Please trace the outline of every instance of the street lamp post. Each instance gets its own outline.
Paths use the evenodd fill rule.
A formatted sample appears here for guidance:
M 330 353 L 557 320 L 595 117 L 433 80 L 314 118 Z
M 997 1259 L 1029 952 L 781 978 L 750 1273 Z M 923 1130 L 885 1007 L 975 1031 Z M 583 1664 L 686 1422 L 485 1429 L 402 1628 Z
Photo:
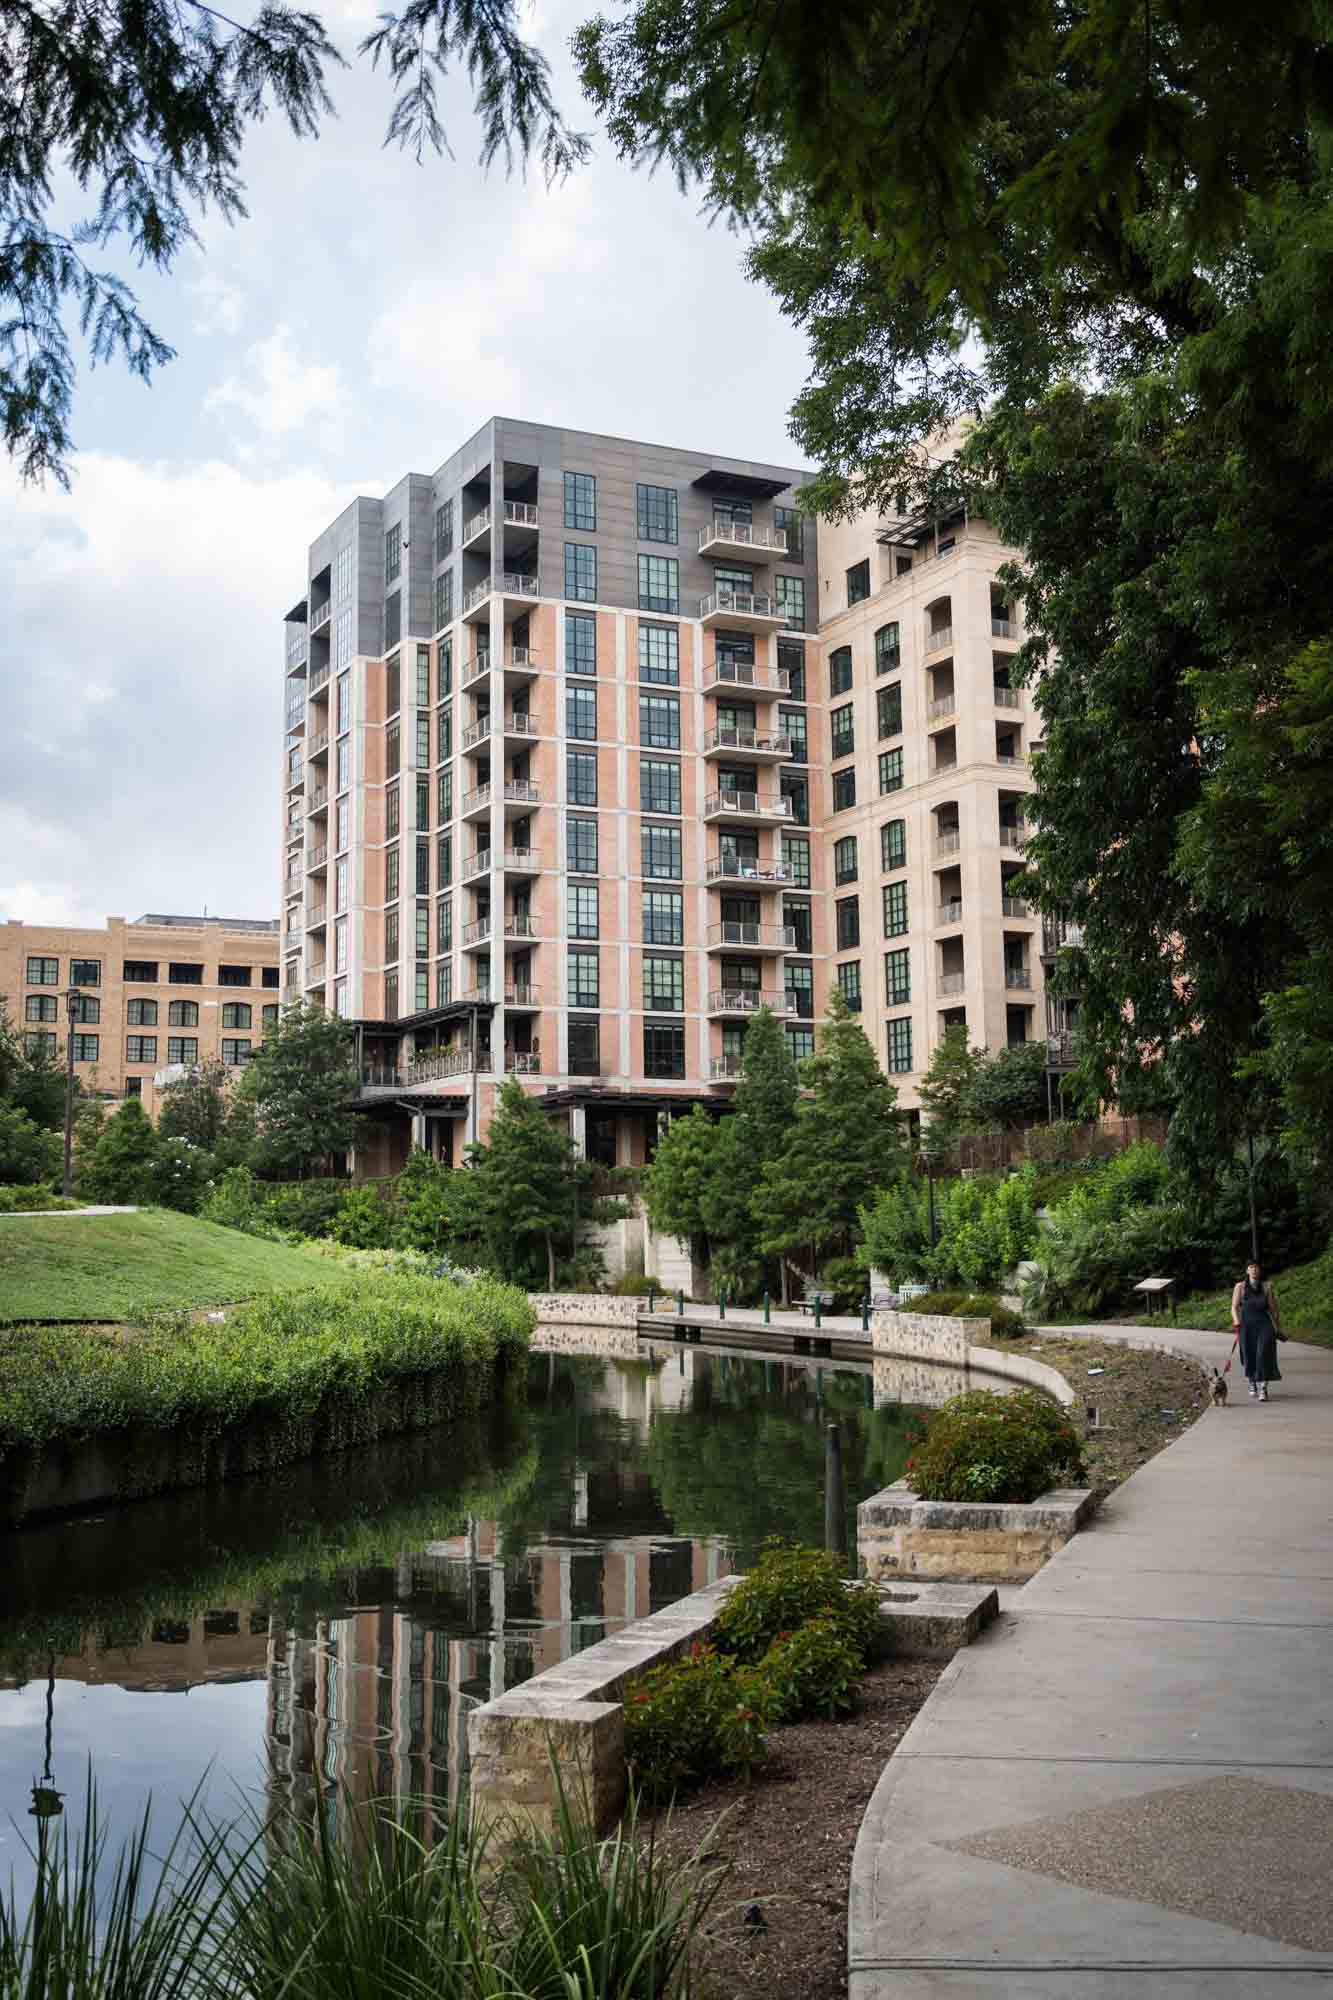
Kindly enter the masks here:
M 72 1135 L 75 1071 L 74 1032 L 81 996 L 78 988 L 72 987 L 65 994 L 67 1025 L 67 1049 L 62 1193 L 67 1199 L 71 1193 L 72 1167 Z

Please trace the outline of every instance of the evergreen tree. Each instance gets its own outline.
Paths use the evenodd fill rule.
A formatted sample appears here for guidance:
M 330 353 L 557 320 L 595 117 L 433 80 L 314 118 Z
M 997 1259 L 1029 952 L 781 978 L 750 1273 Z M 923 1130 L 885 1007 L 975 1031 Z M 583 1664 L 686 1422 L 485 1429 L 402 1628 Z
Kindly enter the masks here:
M 949 1026 L 933 1052 L 919 1091 L 932 1157 L 939 1157 L 955 1144 L 961 1133 L 967 1130 L 973 1115 L 972 1093 L 978 1072 L 985 1060 L 985 1049 L 971 1047 L 966 1025 Z
M 983 1052 L 966 1097 L 966 1113 L 973 1127 L 1015 1130 L 1045 1119 L 1047 1107 L 1046 1088 L 1046 1048 L 1041 1042 L 1027 1042 L 988 1053 Z
M 642 1183 L 645 1208 L 654 1229 L 689 1242 L 699 1239 L 707 1245 L 713 1193 L 719 1158 L 717 1122 L 703 1106 L 697 1103 L 686 1116 L 673 1118 L 659 1140 L 652 1161 L 645 1170 Z
M 255 1163 L 272 1175 L 305 1177 L 312 1165 L 327 1163 L 332 1155 L 348 1150 L 355 1138 L 356 1120 L 352 1106 L 359 1087 L 351 1029 L 315 1002 L 299 1002 L 284 1009 L 277 1027 L 269 1032 L 245 1068 L 238 1093 L 253 1109 L 256 1118 Z
M 216 1147 L 225 1128 L 228 1108 L 227 1095 L 228 1072 L 219 1060 L 209 1058 L 165 1087 L 156 1125 L 160 1136 L 186 1138 L 195 1145 L 210 1151 Z
M 78 1175 L 79 1196 L 94 1202 L 135 1205 L 156 1203 L 160 1196 L 161 1142 L 138 1097 L 126 1098 L 101 1129 Z
M 760 1196 L 764 1217 L 764 1249 L 775 1254 L 806 1252 L 813 1273 L 822 1257 L 850 1247 L 857 1230 L 858 1208 L 905 1169 L 907 1153 L 896 1092 L 879 1066 L 872 1047 L 836 990 L 820 1030 L 816 1054 L 802 1065 L 803 1092 L 782 1156 L 765 1167 Z
M 516 1279 L 529 1278 L 544 1265 L 547 1289 L 555 1289 L 558 1242 L 572 1244 L 577 1221 L 580 1165 L 569 1137 L 557 1128 L 514 1076 L 502 1085 L 486 1145 L 473 1149 L 472 1178 L 481 1227 L 493 1265 Z

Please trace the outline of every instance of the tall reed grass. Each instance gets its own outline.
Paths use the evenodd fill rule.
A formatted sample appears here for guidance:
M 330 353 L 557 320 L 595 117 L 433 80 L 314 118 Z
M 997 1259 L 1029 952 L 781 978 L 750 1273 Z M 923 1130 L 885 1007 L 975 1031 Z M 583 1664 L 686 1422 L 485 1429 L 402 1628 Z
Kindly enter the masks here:
M 36 1895 L 22 1913 L 12 1891 L 0 1908 L 0 2000 L 673 2000 L 688 1993 L 690 1947 L 721 1887 L 722 1870 L 702 1854 L 667 1861 L 632 1799 L 615 1834 L 598 1839 L 581 1805 L 560 1789 L 557 1825 L 550 1835 L 514 1825 L 471 1835 L 461 1810 L 432 1845 L 417 1830 L 436 1808 L 415 1801 L 406 1807 L 324 1800 L 311 1821 L 287 1810 L 264 1821 L 203 1822 L 194 1804 L 187 1806 L 159 1871 L 151 1853 L 149 1813 L 111 1866 L 91 1781 L 82 1833 L 62 1829 L 39 1855 Z

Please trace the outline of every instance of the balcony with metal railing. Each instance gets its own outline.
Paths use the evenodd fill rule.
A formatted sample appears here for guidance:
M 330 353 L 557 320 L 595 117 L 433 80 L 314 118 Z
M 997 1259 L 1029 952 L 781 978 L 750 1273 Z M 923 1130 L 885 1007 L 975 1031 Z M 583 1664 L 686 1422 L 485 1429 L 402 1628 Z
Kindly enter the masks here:
M 1004 848 L 1020 849 L 1024 846 L 1026 838 L 1026 828 L 1024 822 L 1008 823 L 1002 822 L 999 827 L 999 844 Z
M 329 623 L 332 612 L 332 601 L 330 597 L 317 605 L 311 605 L 309 616 L 309 629 L 312 634 L 320 630 Z
M 539 1012 L 542 1005 L 542 997 L 538 988 L 527 984 L 506 987 L 504 1003 L 506 1008 L 512 1011 L 529 1012 Z
M 329 683 L 331 672 L 331 665 L 327 661 L 311 670 L 308 682 L 308 695 L 312 698 Z
M 489 875 L 493 866 L 493 851 L 489 848 L 485 848 L 464 859 L 461 869 L 461 881 L 466 884 Z
M 312 931 L 325 928 L 327 923 L 327 905 L 325 901 L 308 906 L 305 922 L 306 929 Z
M 733 791 L 711 794 L 704 801 L 703 816 L 706 823 L 727 822 L 762 825 L 769 822 L 791 820 L 793 812 L 792 801 L 788 798 L 743 791 Z
M 288 673 L 295 673 L 305 666 L 308 659 L 309 647 L 308 628 L 303 627 L 300 631 L 288 635 L 286 647 L 286 664 Z
M 307 760 L 311 760 L 327 753 L 329 746 L 329 734 L 325 731 L 308 738 L 305 745 Z
M 316 790 L 307 797 L 307 816 L 312 817 L 327 811 L 329 796 L 327 786 Z
M 1029 918 L 1031 914 L 1028 903 L 1024 898 L 1007 894 L 1003 894 L 1001 899 L 1003 916 L 1007 918 L 1025 919 Z
M 1061 949 L 1080 949 L 1083 944 L 1083 927 L 1078 923 L 1050 917 L 1043 918 L 1042 931 L 1042 955 L 1053 958 Z
M 707 630 L 718 626 L 761 632 L 776 631 L 786 623 L 785 613 L 768 594 L 720 588 L 700 598 L 698 614 L 701 623 Z
M 791 759 L 793 746 L 790 738 L 783 734 L 764 734 L 744 726 L 720 725 L 704 733 L 702 749 L 705 759 L 737 757 L 755 763 L 774 763 Z
M 784 529 L 716 519 L 698 530 L 698 552 L 705 556 L 736 556 L 762 562 L 775 558 L 785 560 L 788 555 L 788 537 Z
M 766 1007 L 776 1015 L 786 1015 L 792 1011 L 786 994 L 745 987 L 726 987 L 709 992 L 706 1011 L 710 1017 L 751 1016 Z
M 937 854 L 954 853 L 959 852 L 961 841 L 961 833 L 957 827 L 939 829 L 935 837 L 934 849 Z
M 936 927 L 944 927 L 961 923 L 963 914 L 963 904 L 960 897 L 940 902 L 937 907 L 935 917 Z
M 1022 705 L 1022 690 L 998 683 L 993 683 L 993 690 L 994 705 L 1011 709 L 1019 709 Z
M 306 858 L 306 866 L 308 871 L 312 872 L 327 867 L 328 853 L 327 845 L 322 844 L 311 847 L 308 851 Z
M 951 623 L 946 625 L 928 626 L 925 635 L 925 651 L 927 655 L 946 650 L 951 649 L 954 641 L 953 627 Z
M 996 763 L 1005 768 L 1021 769 L 1026 767 L 1028 760 L 1026 754 L 1021 752 L 1003 752 L 997 751 L 995 759 Z
M 535 1075 L 540 1073 L 540 1056 L 532 1050 L 527 1052 L 511 1050 L 506 1050 L 504 1060 L 505 1073 L 519 1075 Z
M 1005 964 L 1005 987 L 1011 990 L 1027 990 L 1031 988 L 1032 980 L 1030 969 L 1020 965 Z
M 536 599 L 538 592 L 538 576 L 532 573 L 505 571 L 498 575 L 483 579 L 465 593 L 462 602 L 462 615 L 465 620 L 472 620 L 487 604 L 493 595 L 524 600 Z
M 743 690 L 747 697 L 755 699 L 776 699 L 790 694 L 791 680 L 789 672 L 785 669 L 725 658 L 707 663 L 702 670 L 702 690 L 705 695 L 729 695 L 738 690 Z
M 489 914 L 473 920 L 463 927 L 461 938 L 463 949 L 470 950 L 488 944 L 493 934 L 493 920 Z
M 717 1083 L 737 1083 L 743 1075 L 743 1058 L 737 1054 L 710 1058 L 709 1073 L 710 1081 Z
M 949 694 L 930 701 L 927 710 L 928 721 L 935 722 L 955 714 L 957 707 L 956 695 Z
M 705 948 L 711 953 L 754 953 L 768 955 L 796 951 L 796 932 L 794 927 L 765 925 L 748 921 L 726 921 L 709 926 Z
M 793 883 L 793 871 L 787 864 L 773 863 L 763 865 L 733 857 L 720 857 L 706 863 L 706 880 L 709 885 L 722 886 L 739 885 L 758 893 L 780 889 Z
M 965 972 L 961 971 L 940 972 L 938 979 L 938 990 L 941 996 L 957 996 L 965 991 Z
M 1014 642 L 1018 637 L 1017 622 L 1008 616 L 993 613 L 991 620 L 992 637 Z

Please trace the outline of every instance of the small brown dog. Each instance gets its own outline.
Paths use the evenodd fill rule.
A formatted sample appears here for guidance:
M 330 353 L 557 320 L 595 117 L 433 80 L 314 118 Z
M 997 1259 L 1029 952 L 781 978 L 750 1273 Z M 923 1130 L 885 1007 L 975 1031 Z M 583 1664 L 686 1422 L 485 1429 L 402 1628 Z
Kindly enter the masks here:
M 1214 1368 L 1210 1394 L 1213 1405 L 1219 1408 L 1226 1406 L 1228 1399 L 1228 1384 L 1225 1376 Z

